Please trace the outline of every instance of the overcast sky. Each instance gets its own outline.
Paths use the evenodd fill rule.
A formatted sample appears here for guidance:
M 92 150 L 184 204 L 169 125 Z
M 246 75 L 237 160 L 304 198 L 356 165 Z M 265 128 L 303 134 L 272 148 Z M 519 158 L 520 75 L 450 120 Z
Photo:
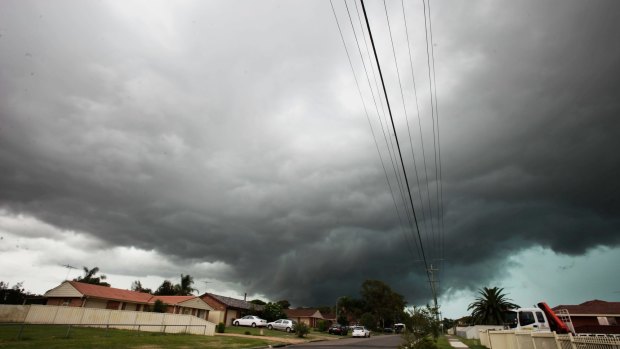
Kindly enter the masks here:
M 0 279 L 40 293 L 82 273 L 61 265 L 99 267 L 114 287 L 128 288 L 135 279 L 154 289 L 166 278 L 178 283 L 181 273 L 194 275 L 199 291 L 272 300 L 287 299 L 295 306 L 330 305 L 343 295 L 356 296 L 365 279 L 382 279 L 414 305 L 427 303 L 432 298 L 415 233 L 405 224 L 404 208 L 385 141 L 384 99 L 379 101 L 365 42 L 360 42 L 363 66 L 344 1 L 334 0 L 334 7 L 353 66 L 352 72 L 329 1 L 42 1 L 4 0 L 0 6 Z M 431 110 L 422 1 L 405 3 L 406 33 L 401 1 L 386 1 L 394 52 L 383 2 L 369 0 L 366 5 L 405 161 L 428 265 L 438 267 L 440 301 L 445 317 L 462 317 L 477 288 L 499 286 L 518 304 L 576 304 L 592 299 L 620 301 L 620 187 L 620 4 L 616 1 L 440 1 L 431 3 L 438 115 Z M 439 120 L 443 209 L 438 209 L 433 119 Z M 346 2 L 360 40 L 359 4 Z M 373 87 L 369 90 L 364 65 Z

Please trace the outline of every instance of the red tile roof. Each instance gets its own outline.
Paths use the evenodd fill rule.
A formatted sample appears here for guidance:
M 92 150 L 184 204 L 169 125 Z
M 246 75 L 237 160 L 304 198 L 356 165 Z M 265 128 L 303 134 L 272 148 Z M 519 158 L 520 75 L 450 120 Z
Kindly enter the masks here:
M 149 300 L 153 297 L 151 294 L 145 293 L 102 286 L 73 281 L 68 281 L 76 290 L 86 296 L 98 298 L 110 299 L 114 300 L 135 302 L 136 303 L 149 303 Z
M 180 303 L 191 299 L 196 298 L 196 296 L 152 296 L 152 297 L 149 301 L 149 303 L 155 303 L 156 300 L 160 300 L 165 303 L 171 305 Z
M 599 300 L 592 300 L 576 305 L 559 305 L 553 308 L 554 311 L 561 309 L 566 309 L 572 317 L 573 314 L 589 314 L 593 315 L 600 314 L 620 314 L 620 302 L 610 302 Z
M 173 305 L 198 297 L 194 296 L 154 296 L 148 293 L 145 293 L 102 286 L 72 281 L 68 281 L 76 290 L 86 296 L 91 297 L 106 299 L 145 304 L 153 304 L 158 299 L 167 304 Z

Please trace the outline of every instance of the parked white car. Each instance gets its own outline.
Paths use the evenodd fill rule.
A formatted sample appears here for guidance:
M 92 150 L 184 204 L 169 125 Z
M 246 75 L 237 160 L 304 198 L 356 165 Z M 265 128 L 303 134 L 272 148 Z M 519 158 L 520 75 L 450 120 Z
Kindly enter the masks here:
M 370 337 L 370 331 L 363 326 L 355 326 L 354 328 L 353 326 L 352 336 L 355 337 Z
M 244 326 L 259 327 L 263 327 L 267 325 L 267 321 L 256 316 L 251 315 L 247 315 L 239 319 L 234 320 L 233 325 L 236 326 Z
M 295 330 L 295 328 L 296 322 L 292 320 L 286 319 L 278 319 L 278 320 L 271 322 L 268 323 L 267 326 L 268 329 L 282 330 L 287 332 L 291 332 Z

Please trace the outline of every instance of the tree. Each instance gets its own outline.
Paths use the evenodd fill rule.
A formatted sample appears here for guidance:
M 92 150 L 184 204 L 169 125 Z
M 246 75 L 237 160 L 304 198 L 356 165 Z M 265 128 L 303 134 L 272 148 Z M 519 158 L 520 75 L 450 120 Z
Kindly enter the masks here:
M 178 295 L 185 296 L 190 295 L 197 290 L 190 286 L 194 283 L 193 278 L 189 275 L 185 275 L 181 274 L 181 284 L 172 284 L 172 282 L 168 280 L 164 280 L 162 284 L 154 293 L 154 295 Z
M 23 282 L 19 282 L 11 287 L 9 287 L 9 283 L 7 282 L 0 281 L 0 304 L 24 304 L 24 301 L 30 293 L 25 291 L 23 287 Z
M 164 281 L 160 286 L 154 293 L 154 295 L 160 295 L 165 296 L 172 295 L 176 295 L 176 291 L 177 291 L 172 283 L 168 280 L 164 280 Z
M 248 302 L 256 305 L 266 305 L 267 303 L 259 299 L 255 299 Z
M 504 321 L 504 315 L 508 310 L 519 308 L 518 304 L 511 303 L 512 300 L 507 298 L 505 294 L 502 293 L 503 288 L 494 287 L 490 288 L 484 287 L 483 289 L 479 289 L 478 292 L 480 296 L 468 306 L 468 310 L 472 310 L 472 318 L 476 324 L 491 325 L 501 325 Z
M 366 304 L 367 310 L 373 314 L 375 319 L 381 322 L 383 328 L 387 319 L 388 322 L 394 320 L 402 314 L 406 303 L 403 296 L 393 291 L 388 285 L 381 281 L 377 280 L 366 280 L 362 285 L 361 292 L 362 298 Z
M 288 300 L 280 300 L 276 302 L 276 303 L 280 305 L 282 309 L 289 309 L 291 304 L 290 303 Z
M 436 308 L 426 305 L 426 307 L 415 307 L 406 314 L 406 318 L 403 322 L 407 325 L 407 329 L 403 336 L 404 343 L 398 348 L 407 349 L 438 349 L 436 342 L 440 332 L 440 323 L 437 317 L 438 312 Z
M 175 294 L 183 296 L 191 295 L 198 289 L 193 288 L 192 285 L 194 282 L 193 277 L 189 275 L 185 275 L 181 274 L 181 283 L 176 285 L 175 286 Z
M 286 318 L 286 315 L 283 311 L 281 306 L 277 303 L 272 303 L 270 302 L 266 304 L 262 313 L 265 319 L 269 322 L 277 320 L 277 319 Z
M 96 277 L 95 275 L 99 272 L 99 268 L 95 267 L 89 270 L 85 265 L 83 268 L 84 272 L 84 276 L 80 276 L 72 281 L 91 284 L 103 286 L 110 287 L 110 284 L 104 281 L 107 277 L 106 275 L 102 274 Z
M 134 291 L 139 292 L 152 294 L 152 290 L 148 288 L 144 288 L 139 280 L 137 280 L 133 282 L 131 286 L 131 290 Z

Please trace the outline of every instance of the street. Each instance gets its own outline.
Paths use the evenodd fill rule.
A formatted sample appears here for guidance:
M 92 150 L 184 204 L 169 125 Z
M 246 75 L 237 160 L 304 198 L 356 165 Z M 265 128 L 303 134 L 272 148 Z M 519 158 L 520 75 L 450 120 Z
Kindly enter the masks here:
M 333 348 L 337 349 L 350 348 L 381 348 L 390 349 L 397 348 L 402 343 L 402 339 L 400 335 L 384 335 L 370 338 L 350 338 L 332 341 L 323 341 L 289 346 L 288 348 L 317 348 L 328 349 Z

